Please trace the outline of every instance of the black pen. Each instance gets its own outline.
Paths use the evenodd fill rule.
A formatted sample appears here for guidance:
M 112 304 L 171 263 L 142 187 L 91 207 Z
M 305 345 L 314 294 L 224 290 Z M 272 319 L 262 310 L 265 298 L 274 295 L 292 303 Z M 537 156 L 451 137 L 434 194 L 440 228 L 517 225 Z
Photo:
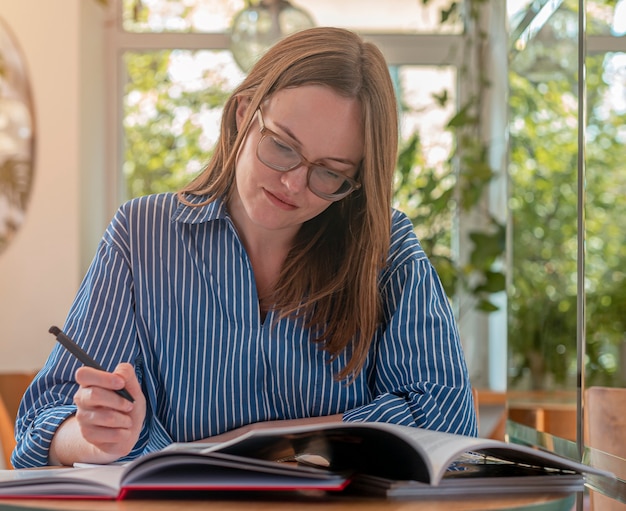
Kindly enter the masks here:
M 73 355 L 86 366 L 104 371 L 106 370 L 91 357 L 79 346 L 56 326 L 51 326 L 49 332 L 56 336 L 57 341 L 61 344 Z M 131 402 L 134 402 L 134 399 L 127 390 L 124 388 L 119 390 L 115 390 L 116 393 Z

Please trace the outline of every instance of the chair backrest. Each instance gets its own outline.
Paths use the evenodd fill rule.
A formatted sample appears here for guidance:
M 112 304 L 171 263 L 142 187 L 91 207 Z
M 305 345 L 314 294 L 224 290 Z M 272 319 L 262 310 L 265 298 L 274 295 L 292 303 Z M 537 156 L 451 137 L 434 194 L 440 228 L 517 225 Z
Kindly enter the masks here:
M 0 445 L 2 449 L 2 457 L 4 468 L 10 468 L 11 466 L 10 459 L 12 451 L 15 445 L 14 430 L 14 422 L 9 414 L 3 399 L 0 394 Z
M 626 459 L 626 388 L 591 387 L 586 390 L 584 395 L 585 445 L 618 457 Z M 607 498 L 595 492 L 591 492 L 591 509 L 597 511 L 626 511 L 626 505 Z M 605 467 L 617 473 L 621 468 L 615 470 L 610 467 Z M 624 474 L 617 474 L 623 477 Z
M 15 446 L 14 426 L 18 408 L 24 392 L 34 377 L 36 373 L 2 373 L 0 376 L 0 439 L 3 463 L 5 468 L 12 468 L 10 460 L 11 454 Z

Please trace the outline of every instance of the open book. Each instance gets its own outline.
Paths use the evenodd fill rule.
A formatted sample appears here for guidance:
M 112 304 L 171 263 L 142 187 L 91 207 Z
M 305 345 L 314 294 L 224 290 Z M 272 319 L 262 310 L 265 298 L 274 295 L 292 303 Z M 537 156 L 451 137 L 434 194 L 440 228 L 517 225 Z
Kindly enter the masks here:
M 585 473 L 610 477 L 610 474 L 548 452 L 495 440 L 476 438 L 383 423 L 330 423 L 320 425 L 272 428 L 254 430 L 231 441 L 217 444 L 173 444 L 164 450 L 146 455 L 126 464 L 38 470 L 0 470 L 0 497 L 46 496 L 120 499 L 135 492 L 193 491 L 297 491 L 301 490 L 352 491 L 396 497 L 429 495 L 472 494 L 575 491 L 582 490 Z

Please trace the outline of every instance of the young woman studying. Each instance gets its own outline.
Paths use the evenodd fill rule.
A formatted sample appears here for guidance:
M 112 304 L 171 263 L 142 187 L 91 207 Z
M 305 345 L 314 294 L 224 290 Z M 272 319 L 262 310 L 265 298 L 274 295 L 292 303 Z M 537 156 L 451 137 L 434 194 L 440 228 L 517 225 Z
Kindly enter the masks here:
M 394 91 L 384 58 L 378 49 L 347 30 L 317 27 L 285 38 L 266 53 L 226 103 L 216 150 L 203 173 L 180 192 L 136 198 L 121 206 L 104 235 L 62 329 L 107 371 L 84 366 L 58 344 L 24 396 L 16 423 L 17 443 L 12 460 L 16 467 L 112 461 L 133 458 L 177 442 L 226 439 L 253 428 L 325 421 L 381 421 L 471 435 L 476 435 L 476 420 L 467 370 L 452 310 L 436 273 L 419 244 L 408 217 L 391 207 L 398 139 L 398 121 Z M 126 388 L 134 402 L 115 392 Z

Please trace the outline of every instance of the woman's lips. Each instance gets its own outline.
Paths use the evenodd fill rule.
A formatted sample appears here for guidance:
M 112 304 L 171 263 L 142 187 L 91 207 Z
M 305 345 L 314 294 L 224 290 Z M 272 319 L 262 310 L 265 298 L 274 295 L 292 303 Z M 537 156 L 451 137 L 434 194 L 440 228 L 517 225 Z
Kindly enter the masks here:
M 263 190 L 266 196 L 270 201 L 273 204 L 277 207 L 284 210 L 291 211 L 297 209 L 296 205 L 281 197 L 270 192 L 266 189 Z

